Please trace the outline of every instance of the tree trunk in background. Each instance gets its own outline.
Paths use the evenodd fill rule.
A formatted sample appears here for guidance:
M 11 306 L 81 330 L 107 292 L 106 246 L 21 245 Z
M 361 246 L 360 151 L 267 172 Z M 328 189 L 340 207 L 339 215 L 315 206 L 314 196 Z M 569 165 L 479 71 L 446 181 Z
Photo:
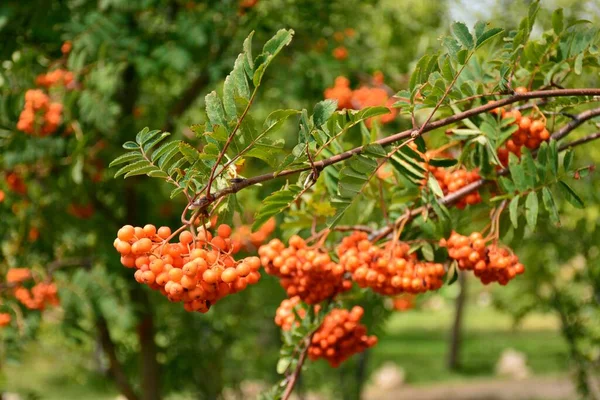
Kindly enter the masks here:
M 160 400 L 161 396 L 160 379 L 160 367 L 157 360 L 157 348 L 154 336 L 155 336 L 154 319 L 148 297 L 141 286 L 133 290 L 137 291 L 136 296 L 136 303 L 143 308 L 139 316 L 140 320 L 137 327 L 137 331 L 140 348 L 140 363 L 141 379 L 143 400 Z
M 460 364 L 460 351 L 462 339 L 462 323 L 467 294 L 467 281 L 466 276 L 462 271 L 458 271 L 458 281 L 460 288 L 459 294 L 455 301 L 455 312 L 453 324 L 451 330 L 450 345 L 447 363 L 448 369 L 455 370 L 459 368 Z
M 139 400 L 139 398 L 131 386 L 127 376 L 120 363 L 117 357 L 115 345 L 111 338 L 106 319 L 100 313 L 96 320 L 96 325 L 102 346 L 109 362 L 109 367 L 108 371 L 122 395 L 126 397 L 129 400 Z

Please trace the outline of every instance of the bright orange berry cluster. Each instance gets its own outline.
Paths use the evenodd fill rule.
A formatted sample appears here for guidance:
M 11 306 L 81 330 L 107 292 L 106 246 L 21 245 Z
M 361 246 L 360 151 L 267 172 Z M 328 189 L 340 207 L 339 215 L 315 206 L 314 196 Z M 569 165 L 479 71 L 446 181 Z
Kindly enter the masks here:
M 11 320 L 11 315 L 7 313 L 0 313 L 0 327 L 4 327 L 10 324 Z
M 279 326 L 285 331 L 291 330 L 294 325 L 298 325 L 300 323 L 296 319 L 295 313 L 293 311 L 296 307 L 296 312 L 300 318 L 304 318 L 306 311 L 303 307 L 298 307 L 302 301 L 299 296 L 295 296 L 283 300 L 278 308 L 277 307 L 275 318 L 275 323 Z M 318 312 L 320 309 L 320 305 L 316 304 L 314 307 L 315 312 Z
M 380 247 L 370 242 L 366 233 L 362 232 L 355 232 L 343 239 L 337 250 L 341 265 L 352 274 L 353 280 L 357 282 L 360 287 L 368 287 L 383 295 L 396 295 L 402 293 L 421 293 L 426 291 L 439 289 L 443 283 L 442 278 L 445 273 L 443 264 L 419 261 L 416 253 L 409 254 L 410 246 L 403 242 L 388 242 L 384 247 Z
M 309 304 L 316 304 L 339 293 L 350 289 L 352 285 L 351 281 L 344 278 L 344 267 L 332 261 L 327 251 L 320 248 L 312 248 L 299 236 L 295 235 L 290 238 L 288 247 L 278 239 L 274 239 L 259 248 L 258 252 L 262 264 L 266 272 L 280 278 L 280 282 L 289 297 L 298 296 L 305 302 Z
M 308 357 L 314 361 L 322 358 L 328 361 L 332 367 L 337 367 L 345 360 L 354 354 L 361 352 L 377 343 L 377 336 L 366 336 L 367 328 L 359 323 L 364 313 L 363 307 L 356 306 L 350 311 L 343 309 L 334 309 L 324 318 L 323 322 L 312 337 L 308 350 Z M 305 308 L 299 307 L 301 300 L 298 295 L 288 299 L 284 299 L 276 311 L 275 322 L 283 331 L 288 331 L 301 322 L 297 320 L 296 313 L 302 320 L 306 313 Z M 319 312 L 320 306 L 315 305 L 315 312 Z
M 362 86 L 355 90 L 350 89 L 350 83 L 348 79 L 344 77 L 337 77 L 332 88 L 327 88 L 324 92 L 325 99 L 334 99 L 338 101 L 338 109 L 360 109 L 372 106 L 386 106 L 390 111 L 390 113 L 377 117 L 380 122 L 385 124 L 394 120 L 397 114 L 397 109 L 392 106 L 396 101 L 388 95 L 387 91 L 380 87 L 376 87 Z M 373 79 L 377 82 L 382 82 L 383 76 L 379 71 Z M 367 124 L 369 127 L 373 119 L 368 119 Z
M 48 305 L 59 305 L 58 293 L 56 285 L 51 282 L 40 282 L 35 284 L 29 289 L 22 284 L 32 279 L 31 269 L 25 268 L 10 268 L 6 275 L 6 282 L 14 286 L 12 292 L 15 298 L 26 307 L 33 310 L 42 310 Z
M 436 167 L 428 165 L 428 168 L 432 173 L 438 182 L 444 194 L 447 195 L 457 191 L 471 183 L 477 181 L 481 178 L 477 169 L 469 171 L 463 167 L 451 170 L 443 167 Z M 472 205 L 480 203 L 482 200 L 479 192 L 477 191 L 464 196 L 458 201 L 455 204 L 458 209 L 464 209 L 468 205 Z
M 512 153 L 519 157 L 521 156 L 521 149 L 524 146 L 531 150 L 539 147 L 542 142 L 550 139 L 550 134 L 546 127 L 545 119 L 536 119 L 531 116 L 523 116 L 519 110 L 515 110 L 507 111 L 503 108 L 498 108 L 491 111 L 492 113 L 501 115 L 502 119 L 515 118 L 514 124 L 519 128 L 512 134 L 510 139 L 506 142 L 504 146 L 498 149 L 498 157 L 503 165 L 507 165 L 508 161 L 509 153 Z M 524 93 L 528 90 L 523 87 L 517 87 L 514 92 L 520 93 Z
M 61 116 L 63 108 L 62 104 L 55 102 L 51 102 L 49 96 L 39 89 L 33 89 L 27 91 L 25 95 L 25 105 L 20 115 L 17 125 L 17 129 L 26 133 L 39 136 L 46 136 L 56 131 L 61 121 Z
M 58 293 L 56 285 L 53 283 L 39 282 L 30 289 L 28 289 L 22 286 L 17 286 L 13 292 L 16 299 L 26 307 L 33 310 L 43 310 L 49 304 L 55 306 L 59 304 Z
M 443 239 L 440 243 L 440 245 L 447 247 L 450 258 L 457 260 L 459 268 L 463 270 L 473 270 L 475 275 L 485 284 L 497 282 L 504 286 L 512 279 L 524 272 L 524 266 L 519 261 L 518 257 L 507 249 L 500 247 L 495 244 L 487 245 L 485 240 L 480 232 L 473 232 L 468 236 L 464 236 L 453 231 L 447 240 Z
M 337 100 L 337 105 L 338 109 L 352 109 L 352 98 L 353 92 L 350 86 L 350 82 L 346 77 L 340 76 L 335 79 L 333 87 L 325 89 L 324 94 L 325 99 L 332 99 Z
M 183 302 L 187 311 L 207 312 L 214 303 L 227 295 L 244 290 L 248 285 L 257 283 L 260 278 L 260 260 L 256 257 L 250 257 L 237 261 L 233 257 L 240 249 L 240 245 L 230 240 L 232 229 L 226 224 L 218 226 L 215 237 L 208 231 L 200 230 L 196 237 L 189 231 L 180 232 L 178 243 L 168 243 L 172 236 L 170 228 L 164 226 L 157 229 L 154 225 L 147 224 L 144 228 L 127 225 L 120 229 L 113 245 L 121 255 L 121 262 L 125 267 L 137 269 L 134 275 L 137 282 L 148 285 L 152 289 L 159 290 L 173 302 Z
M 61 69 L 56 69 L 45 74 L 41 74 L 37 76 L 36 80 L 36 84 L 39 86 L 48 88 L 54 86 L 64 86 L 69 87 L 73 83 L 74 79 L 74 75 L 72 72 Z
M 351 311 L 344 309 L 334 309 L 327 315 L 326 315 L 322 324 L 313 336 L 308 351 L 309 358 L 314 361 L 323 358 L 333 367 L 337 367 L 344 361 L 354 354 L 359 353 L 377 344 L 378 340 L 376 336 L 367 336 L 367 330 L 365 326 L 359 323 L 364 313 L 363 307 L 358 306 L 354 306 Z

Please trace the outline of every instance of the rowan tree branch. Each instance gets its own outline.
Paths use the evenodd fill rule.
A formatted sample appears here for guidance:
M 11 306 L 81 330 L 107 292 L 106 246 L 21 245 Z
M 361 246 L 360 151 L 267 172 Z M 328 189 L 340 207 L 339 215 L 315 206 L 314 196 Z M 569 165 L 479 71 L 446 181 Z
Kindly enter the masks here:
M 559 89 L 539 91 L 533 91 L 525 93 L 517 93 L 509 97 L 479 106 L 451 116 L 423 125 L 419 130 L 419 135 L 494 109 L 521 101 L 539 98 L 574 96 L 600 96 L 600 89 L 585 88 L 581 89 Z M 312 166 L 284 170 L 260 175 L 237 182 L 228 187 L 210 195 L 209 199 L 206 195 L 193 202 L 194 208 L 206 209 L 211 203 L 224 196 L 236 193 L 247 187 L 281 177 L 292 175 L 315 168 L 319 170 L 347 159 L 364 151 L 365 146 L 361 146 L 336 155 L 326 159 L 315 162 Z M 378 140 L 373 143 L 385 146 L 412 136 L 415 129 L 409 129 Z M 585 121 L 600 114 L 600 108 L 581 113 L 578 120 L 570 121 L 570 129 L 565 133 L 560 133 L 561 138 Z
M 595 117 L 600 116 L 600 107 L 592 109 L 583 112 L 577 115 L 573 116 L 571 121 L 557 131 L 552 134 L 551 137 L 556 140 L 563 138 L 573 130 L 582 124 L 586 121 Z
M 494 180 L 479 179 L 440 199 L 439 203 L 446 206 L 455 203 L 465 196 L 477 190 L 488 183 L 495 182 Z M 580 125 L 586 120 L 593 118 L 600 109 L 599 107 L 596 112 L 589 112 L 595 110 L 589 110 L 576 115 L 574 120 L 581 121 L 577 124 L 573 124 L 569 123 L 559 130 L 563 138 Z M 567 144 L 559 147 L 558 151 L 563 151 L 589 142 L 600 138 L 600 132 L 596 132 Z M 373 241 L 377 241 L 389 235 L 393 230 L 396 223 L 393 223 L 377 231 L 371 232 L 370 239 Z M 432 206 L 425 205 L 414 209 L 402 216 L 409 219 L 413 218 L 425 211 L 429 210 Z M 509 169 L 505 168 L 498 172 L 498 176 L 502 176 L 509 173 Z
M 370 233 L 371 233 L 375 230 L 374 229 L 368 226 L 364 225 L 338 225 L 333 228 L 334 231 L 342 232 L 346 232 L 351 231 L 349 232 L 358 231 Z
M 563 145 L 559 147 L 559 151 L 561 151 L 569 149 L 577 146 L 597 139 L 600 138 L 600 132 L 596 132 L 596 133 L 591 134 L 584 137 Z
M 302 368 L 307 356 L 310 345 L 314 332 L 305 339 L 305 345 L 299 357 L 296 367 L 293 372 L 288 378 L 285 390 L 282 396 L 282 400 L 288 400 L 292 393 L 296 384 L 301 373 Z

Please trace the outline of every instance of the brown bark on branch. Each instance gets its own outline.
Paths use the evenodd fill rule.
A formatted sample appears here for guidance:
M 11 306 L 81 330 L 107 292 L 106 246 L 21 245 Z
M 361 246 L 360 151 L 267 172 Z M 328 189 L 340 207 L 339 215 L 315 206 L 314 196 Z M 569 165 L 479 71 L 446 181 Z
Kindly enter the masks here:
M 301 373 L 302 368 L 307 356 L 310 345 L 311 340 L 313 335 L 311 334 L 305 341 L 305 346 L 301 353 L 297 364 L 295 369 L 288 379 L 286 387 L 284 392 L 282 396 L 282 400 L 288 400 L 292 393 Z
M 416 130 L 411 129 L 403 131 L 376 141 L 375 143 L 385 146 L 404 139 L 440 128 L 485 112 L 520 101 L 538 98 L 543 98 L 573 96 L 600 96 L 600 89 L 557 89 L 553 90 L 535 91 L 515 95 L 477 107 L 449 117 L 423 125 L 420 129 Z M 321 170 L 326 167 L 345 160 L 364 151 L 364 145 L 317 162 L 309 166 L 260 175 L 237 182 L 226 188 L 213 194 L 207 194 L 193 203 L 194 207 L 204 209 L 221 197 L 236 193 L 247 187 L 281 177 L 295 174 L 315 168 Z M 571 121 L 569 132 L 582 123 L 600 114 L 600 109 L 589 110 L 579 115 L 580 119 Z M 567 135 L 561 133 L 561 137 Z
M 573 116 L 573 119 L 568 123 L 557 131 L 552 134 L 551 138 L 558 140 L 564 137 L 568 134 L 573 130 L 585 122 L 595 117 L 600 116 L 600 107 L 585 111 L 577 115 Z

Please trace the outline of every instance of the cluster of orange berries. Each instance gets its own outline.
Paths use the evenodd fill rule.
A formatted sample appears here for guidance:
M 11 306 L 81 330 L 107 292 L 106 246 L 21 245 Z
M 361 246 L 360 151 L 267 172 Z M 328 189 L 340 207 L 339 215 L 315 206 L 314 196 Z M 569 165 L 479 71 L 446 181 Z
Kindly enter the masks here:
M 463 167 L 451 170 L 443 167 L 437 167 L 429 165 L 427 167 L 432 173 L 438 182 L 444 194 L 447 195 L 457 191 L 471 183 L 477 181 L 481 178 L 477 169 L 469 171 Z M 478 191 L 467 194 L 459 199 L 455 204 L 458 209 L 464 209 L 468 205 L 472 205 L 480 203 L 482 201 L 480 193 Z
M 34 310 L 44 310 L 47 304 L 53 305 L 55 306 L 59 304 L 58 293 L 56 285 L 52 283 L 41 282 L 36 284 L 30 289 L 21 286 L 14 288 L 14 295 L 16 299 L 28 308 Z
M 41 74 L 36 77 L 36 84 L 39 86 L 48 88 L 54 86 L 63 86 L 70 87 L 74 80 L 74 75 L 72 72 L 58 68 L 45 74 Z
M 386 90 L 380 87 L 376 87 L 362 86 L 354 91 L 350 87 L 350 82 L 347 78 L 340 76 L 335 79 L 334 86 L 325 90 L 323 95 L 327 99 L 335 99 L 338 103 L 338 109 L 354 109 L 359 110 L 366 107 L 377 106 L 386 106 L 390 111 L 390 113 L 377 117 L 379 121 L 384 124 L 393 121 L 398 113 L 397 109 L 391 106 L 396 102 L 393 98 L 389 96 Z M 375 74 L 374 80 L 380 84 L 384 81 L 381 72 Z M 372 119 L 368 119 L 366 124 L 370 126 Z
M 377 337 L 366 335 L 367 331 L 365 325 L 358 324 L 364 313 L 363 307 L 355 306 L 351 311 L 336 308 L 326 315 L 322 323 L 312 337 L 308 350 L 308 356 L 313 361 L 322 358 L 328 361 L 332 367 L 338 367 L 341 363 L 352 355 L 361 352 L 377 343 Z M 282 330 L 287 331 L 291 330 L 293 326 L 300 323 L 296 318 L 296 314 L 303 319 L 306 313 L 305 308 L 299 307 L 301 300 L 298 295 L 288 299 L 283 300 L 276 312 L 275 322 Z M 320 307 L 316 304 L 315 311 L 319 311 Z
M 27 191 L 27 187 L 24 181 L 18 173 L 14 172 L 8 172 L 5 178 L 5 181 L 9 189 L 14 192 L 20 195 L 25 195 Z
M 13 296 L 26 307 L 33 310 L 43 310 L 47 304 L 55 305 L 59 305 L 58 292 L 55 283 L 39 282 L 29 289 L 21 285 L 32 278 L 31 270 L 27 268 L 12 268 L 8 270 L 6 277 L 6 283 L 14 285 Z
M 20 115 L 17 125 L 17 129 L 26 133 L 41 136 L 46 136 L 56 131 L 61 121 L 61 116 L 63 108 L 62 103 L 51 102 L 49 96 L 39 89 L 33 89 L 27 91 L 25 95 L 25 105 Z
M 275 321 L 276 325 L 280 326 L 282 330 L 287 331 L 291 330 L 294 325 L 298 325 L 300 322 L 296 320 L 296 316 L 294 312 L 294 308 L 296 308 L 296 312 L 300 318 L 304 319 L 306 312 L 305 308 L 299 307 L 302 299 L 298 296 L 294 296 L 283 300 L 280 305 L 276 310 Z M 316 304 L 314 307 L 315 312 L 318 312 L 320 309 L 320 305 Z
M 10 324 L 11 320 L 11 315 L 7 313 L 0 313 L 0 327 L 4 327 Z
M 341 363 L 354 354 L 361 352 L 376 345 L 378 341 L 376 336 L 367 336 L 367 330 L 365 326 L 359 323 L 364 313 L 363 307 L 358 306 L 354 306 L 351 311 L 344 309 L 334 309 L 325 317 L 323 322 L 313 336 L 308 351 L 308 356 L 312 361 L 322 358 L 326 360 L 333 368 L 338 367 Z
M 519 127 L 511 136 L 504 146 L 498 149 L 498 157 L 503 165 L 507 165 L 508 161 L 509 153 L 512 153 L 519 157 L 521 156 L 521 149 L 524 146 L 531 150 L 538 148 L 543 141 L 549 140 L 550 134 L 546 127 L 545 119 L 536 119 L 531 116 L 523 116 L 519 110 L 506 111 L 502 106 L 491 111 L 494 114 L 501 115 L 502 119 L 514 118 L 516 120 L 512 123 Z M 526 87 L 517 87 L 515 90 L 516 93 L 527 93 Z
M 180 232 L 178 243 L 168 243 L 172 236 L 170 227 L 157 227 L 149 224 L 142 228 L 126 225 L 119 230 L 113 245 L 121 255 L 121 262 L 125 267 L 137 269 L 134 275 L 137 281 L 159 291 L 174 302 L 183 302 L 187 311 L 207 312 L 214 303 L 227 295 L 244 290 L 248 285 L 257 283 L 260 278 L 260 260 L 256 257 L 250 257 L 237 261 L 232 257 L 240 250 L 240 245 L 230 239 L 232 231 L 228 225 L 222 224 L 217 228 L 215 236 L 201 228 L 196 236 L 189 231 Z
M 316 304 L 339 293 L 351 289 L 352 282 L 344 277 L 344 268 L 332 260 L 327 251 L 320 248 L 312 248 L 299 236 L 295 235 L 290 238 L 288 247 L 278 239 L 274 239 L 259 248 L 258 253 L 262 264 L 266 272 L 280 278 L 280 282 L 289 297 L 299 296 L 301 300 L 309 304 Z
M 468 236 L 464 236 L 453 231 L 448 240 L 442 239 L 439 245 L 447 247 L 450 258 L 457 260 L 459 268 L 463 270 L 472 270 L 477 277 L 485 284 L 497 282 L 504 286 L 512 279 L 524 272 L 524 266 L 519 261 L 518 257 L 505 248 L 500 247 L 495 244 L 487 245 L 485 240 L 480 232 L 473 232 Z
M 383 295 L 396 295 L 402 293 L 421 293 L 426 291 L 439 289 L 443 283 L 442 278 L 445 272 L 443 264 L 419 261 L 416 253 L 409 254 L 410 246 L 403 242 L 388 242 L 384 247 L 380 247 L 370 242 L 366 233 L 362 232 L 355 232 L 343 239 L 337 250 L 341 265 L 349 272 L 360 287 L 368 287 Z

